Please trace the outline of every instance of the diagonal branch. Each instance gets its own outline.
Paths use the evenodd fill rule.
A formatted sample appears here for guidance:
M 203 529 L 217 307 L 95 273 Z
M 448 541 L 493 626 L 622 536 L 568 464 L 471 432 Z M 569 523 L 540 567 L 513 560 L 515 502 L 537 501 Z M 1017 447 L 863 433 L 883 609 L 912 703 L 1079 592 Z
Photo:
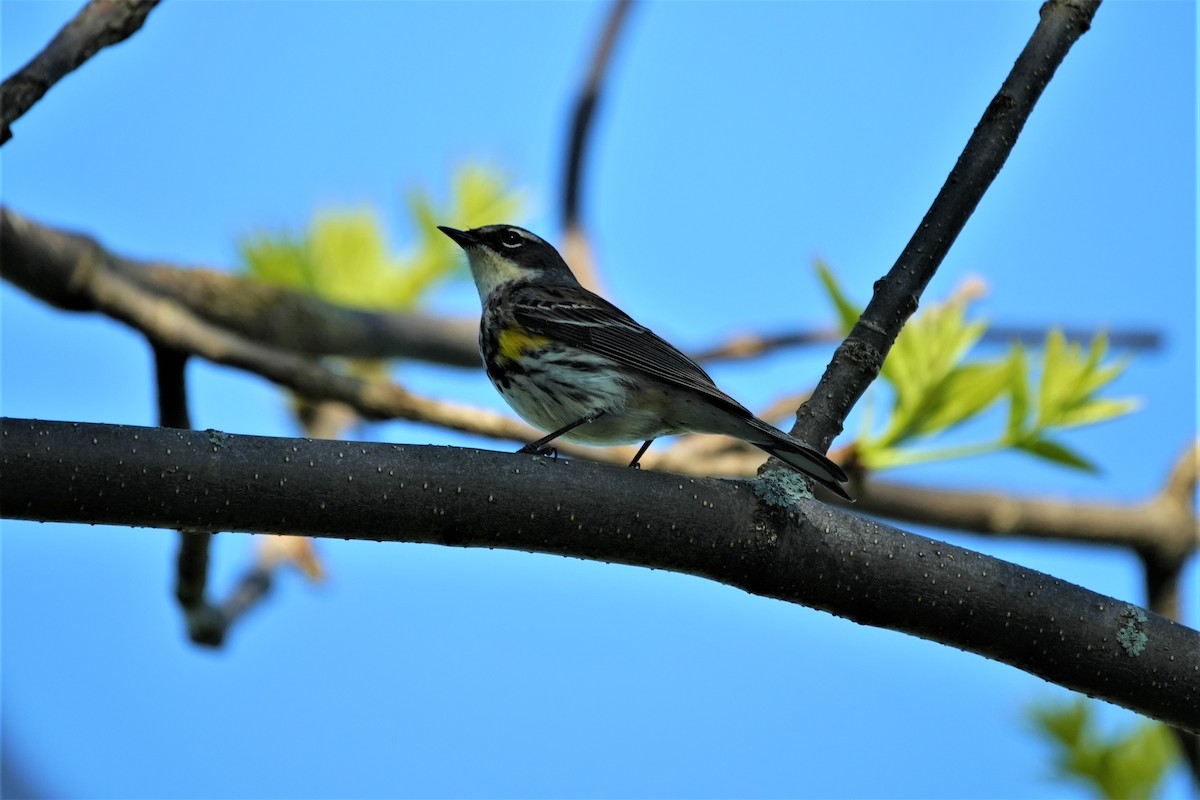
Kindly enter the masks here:
M 121 42 L 140 29 L 150 11 L 157 5 L 158 0 L 91 0 L 51 41 L 45 48 L 28 63 L 0 84 L 0 146 L 12 137 L 11 124 L 25 113 L 57 82 L 105 47 Z
M 812 400 L 799 410 L 792 434 L 824 451 L 841 430 L 848 413 L 877 375 L 903 324 L 915 310 L 922 292 L 1009 155 L 1038 98 L 1075 41 L 1088 29 L 1100 0 L 1050 0 L 1041 7 L 1039 24 L 996 96 L 992 100 L 947 179 L 921 223 L 887 276 L 876 283 L 874 295 L 847 339 L 839 347 L 814 392 Z
M 656 568 L 704 577 L 763 596 L 800 604 L 974 652 L 1185 729 L 1200 731 L 1200 633 L 1150 612 L 999 559 L 909 533 L 806 499 L 782 509 L 764 504 L 760 482 L 702 479 L 467 449 L 242 436 L 207 432 L 0 419 L 0 512 L 7 518 L 156 527 L 257 531 L 524 550 Z
M 594 112 L 602 91 L 604 79 L 616 41 L 621 31 L 631 5 L 631 0 L 614 0 L 585 81 L 576 99 L 571 128 L 569 147 L 564 174 L 563 201 L 563 216 L 565 226 L 568 230 L 581 227 L 580 213 L 584 165 Z

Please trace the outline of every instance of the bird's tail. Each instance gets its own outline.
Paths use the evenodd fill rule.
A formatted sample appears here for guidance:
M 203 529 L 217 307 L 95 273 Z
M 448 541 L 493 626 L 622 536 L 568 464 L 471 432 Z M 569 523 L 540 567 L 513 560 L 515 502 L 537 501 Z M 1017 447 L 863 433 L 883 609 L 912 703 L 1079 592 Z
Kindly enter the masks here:
M 745 421 L 752 432 L 742 437 L 745 441 L 758 447 L 788 464 L 808 476 L 839 496 L 849 501 L 854 501 L 842 485 L 848 478 L 842 468 L 824 455 L 756 417 L 751 417 Z

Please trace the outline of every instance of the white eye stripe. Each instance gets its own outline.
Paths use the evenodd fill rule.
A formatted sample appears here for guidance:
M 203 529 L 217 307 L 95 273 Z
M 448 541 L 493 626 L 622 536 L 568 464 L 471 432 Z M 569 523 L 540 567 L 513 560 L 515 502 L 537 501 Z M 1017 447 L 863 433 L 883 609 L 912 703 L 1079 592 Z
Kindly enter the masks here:
M 499 238 L 501 245 L 509 249 L 515 249 L 521 247 L 526 243 L 527 239 L 519 230 L 511 228 L 501 232 Z

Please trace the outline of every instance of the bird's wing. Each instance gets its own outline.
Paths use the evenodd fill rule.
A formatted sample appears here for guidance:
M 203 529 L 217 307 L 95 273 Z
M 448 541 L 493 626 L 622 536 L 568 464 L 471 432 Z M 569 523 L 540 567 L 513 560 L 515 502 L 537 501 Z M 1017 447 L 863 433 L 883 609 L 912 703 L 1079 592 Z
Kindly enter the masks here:
M 719 389 L 709 375 L 693 360 L 649 329 L 641 325 L 611 303 L 581 287 L 517 287 L 510 295 L 511 309 L 518 323 L 526 329 L 552 339 L 610 359 L 621 365 L 639 370 L 676 385 L 700 392 L 741 416 L 753 416 L 742 405 Z

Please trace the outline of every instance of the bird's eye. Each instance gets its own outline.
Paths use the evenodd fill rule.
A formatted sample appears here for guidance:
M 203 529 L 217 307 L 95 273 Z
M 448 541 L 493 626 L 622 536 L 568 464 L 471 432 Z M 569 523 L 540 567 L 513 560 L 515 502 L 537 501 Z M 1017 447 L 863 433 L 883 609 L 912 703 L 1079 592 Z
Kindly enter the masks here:
M 508 229 L 500 233 L 499 240 L 504 247 L 514 249 L 524 245 L 524 238 L 514 230 Z

